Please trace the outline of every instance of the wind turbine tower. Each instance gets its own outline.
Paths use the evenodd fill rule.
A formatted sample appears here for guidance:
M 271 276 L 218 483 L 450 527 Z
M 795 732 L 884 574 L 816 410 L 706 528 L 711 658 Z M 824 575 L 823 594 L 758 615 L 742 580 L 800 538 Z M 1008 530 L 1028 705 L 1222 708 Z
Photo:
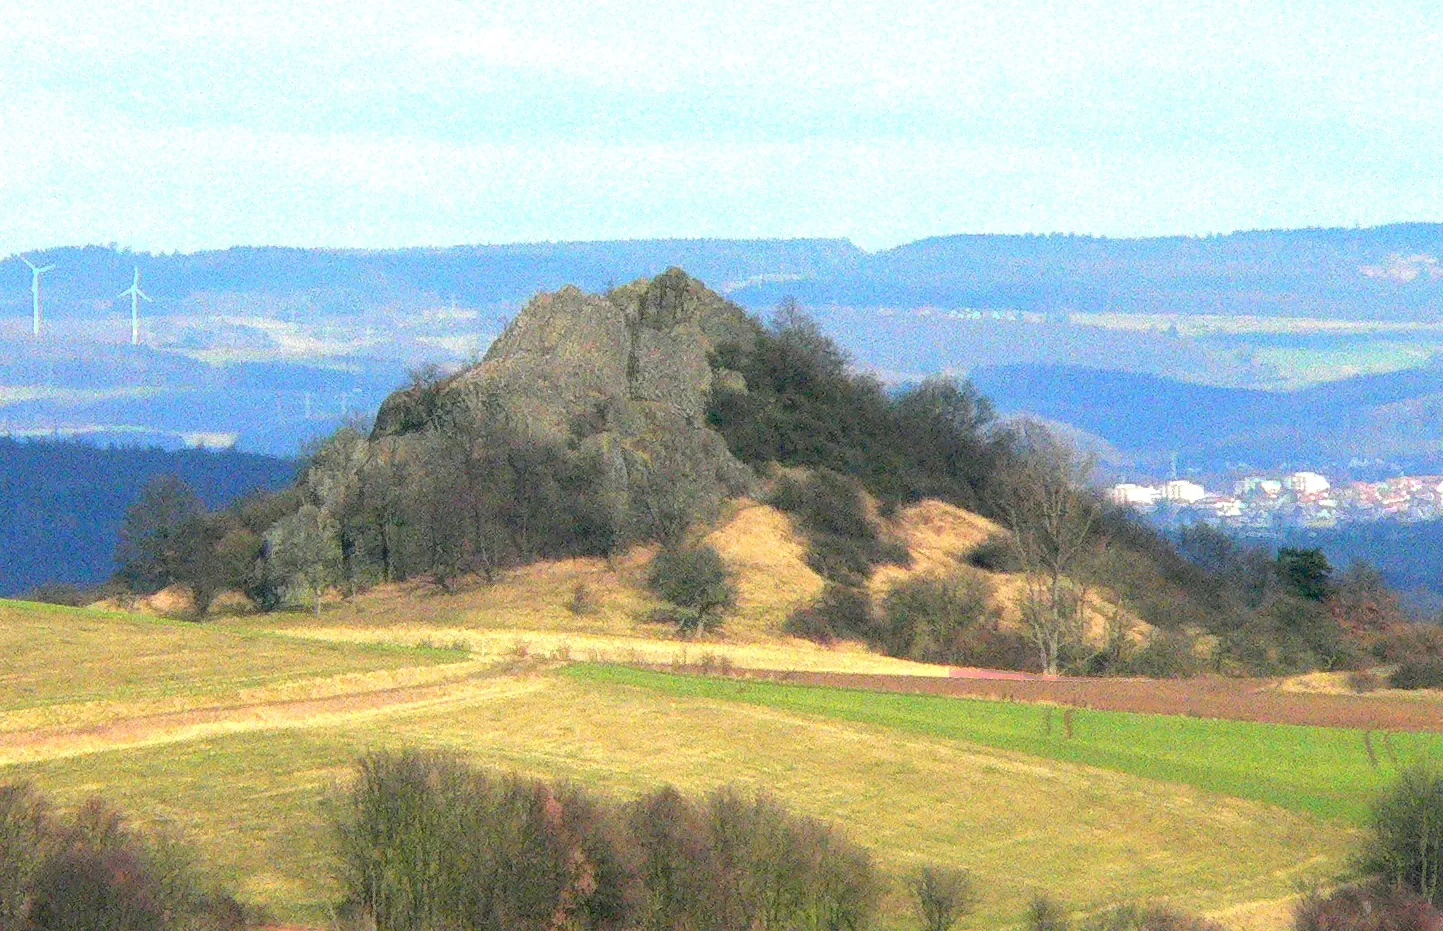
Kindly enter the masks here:
M 131 346 L 139 345 L 140 336 L 139 325 L 139 301 L 153 302 L 153 299 L 140 289 L 140 276 L 138 268 L 133 266 L 134 270 L 133 282 L 130 288 L 120 293 L 117 297 L 130 297 L 132 306 L 131 326 Z
M 41 324 L 40 276 L 44 273 L 56 269 L 56 265 L 37 266 L 22 255 L 21 259 L 32 272 L 33 335 L 37 340 L 40 336 Z

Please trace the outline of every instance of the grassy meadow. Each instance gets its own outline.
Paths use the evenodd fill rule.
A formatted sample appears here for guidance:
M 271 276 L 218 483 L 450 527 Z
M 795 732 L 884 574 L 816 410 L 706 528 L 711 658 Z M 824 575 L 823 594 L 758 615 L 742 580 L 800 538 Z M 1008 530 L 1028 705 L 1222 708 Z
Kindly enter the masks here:
M 0 672 L 0 712 L 103 700 L 125 700 L 220 694 L 307 678 L 402 668 L 457 659 L 454 654 L 380 644 L 364 649 L 310 643 L 266 630 L 205 625 L 140 615 L 0 600 L 0 654 L 7 658 Z
M 1114 771 L 1259 802 L 1334 821 L 1363 824 L 1372 798 L 1411 762 L 1427 758 L 1443 761 L 1443 733 L 1364 733 L 1356 730 L 1076 709 L 1069 710 L 1043 705 L 696 677 L 609 666 L 577 666 L 567 672 L 573 678 L 614 683 L 700 700 L 733 702 L 872 725 Z
M 342 713 L 285 727 L 34 762 L 1 770 L 5 778 L 29 777 L 69 805 L 100 792 L 124 808 L 172 823 L 196 840 L 219 873 L 285 921 L 322 922 L 334 894 L 320 814 L 324 797 L 366 749 L 412 745 L 453 747 L 480 763 L 573 780 L 624 799 L 665 781 L 696 793 L 731 782 L 772 792 L 799 811 L 833 820 L 875 851 L 884 869 L 895 874 L 924 859 L 966 866 L 976 872 L 985 895 L 975 926 L 1001 928 L 1017 921 L 1031 894 L 1046 890 L 1089 906 L 1120 898 L 1165 898 L 1210 911 L 1289 896 L 1297 883 L 1340 871 L 1356 833 L 1350 826 L 1180 785 L 898 729 L 696 696 L 680 696 L 597 677 L 569 676 L 543 668 L 498 674 L 460 703 L 351 718 Z M 892 902 L 893 924 L 901 928 L 900 902 Z
M 67 807 L 99 794 L 144 821 L 169 823 L 196 842 L 206 865 L 283 922 L 324 927 L 336 895 L 322 815 L 324 801 L 366 750 L 410 746 L 451 748 L 482 764 L 569 779 L 624 800 L 665 782 L 698 793 L 730 783 L 771 792 L 797 811 L 836 821 L 894 876 L 925 860 L 966 867 L 976 873 L 984 897 L 969 928 L 1011 927 L 1035 893 L 1048 892 L 1086 908 L 1123 900 L 1160 900 L 1223 915 L 1245 927 L 1271 927 L 1299 885 L 1345 874 L 1367 802 L 1402 760 L 1443 751 L 1441 735 L 1373 735 L 1375 769 L 1358 731 L 1272 727 L 1188 718 L 1075 711 L 1068 740 L 1063 711 L 1045 706 L 805 687 L 645 672 L 615 664 L 707 663 L 764 669 L 944 676 L 947 669 L 883 657 L 855 647 L 827 648 L 775 635 L 777 616 L 820 587 L 776 511 L 751 504 L 737 509 L 712 539 L 733 561 L 744 560 L 737 617 L 721 640 L 681 641 L 643 619 L 654 602 L 641 583 L 646 556 L 546 563 L 449 594 L 407 585 L 380 587 L 322 612 L 226 617 L 201 625 L 124 613 L 0 602 L 0 782 L 28 778 Z M 950 512 L 920 509 L 896 529 L 917 555 L 914 571 L 947 566 L 960 536 L 983 538 L 989 529 Z M 887 902 L 886 926 L 910 927 L 896 895 Z

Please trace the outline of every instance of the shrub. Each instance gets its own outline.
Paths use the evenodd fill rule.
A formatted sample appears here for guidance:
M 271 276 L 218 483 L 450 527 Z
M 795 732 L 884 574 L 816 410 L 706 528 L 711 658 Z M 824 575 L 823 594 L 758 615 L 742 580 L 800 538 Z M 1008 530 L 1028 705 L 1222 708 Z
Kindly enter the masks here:
M 996 629 L 999 614 L 994 604 L 994 587 L 986 576 L 976 570 L 962 570 L 943 576 L 923 576 L 899 583 L 883 600 L 882 611 L 885 622 L 884 647 L 890 654 L 923 662 L 964 664 L 972 658 L 972 634 L 987 629 Z
M 1070 916 L 1066 908 L 1061 902 L 1046 896 L 1038 896 L 1033 898 L 1028 908 L 1025 925 L 1028 931 L 1070 931 L 1072 924 Z
M 965 556 L 965 561 L 972 567 L 992 572 L 1009 573 L 1019 571 L 1019 566 L 1015 549 L 1005 534 L 995 531 L 981 543 L 971 549 Z
M 1371 821 L 1371 834 L 1362 856 L 1362 867 L 1381 881 L 1415 892 L 1438 906 L 1443 906 L 1443 772 L 1432 766 L 1420 765 L 1402 773 L 1395 787 L 1375 804 Z
M 880 892 L 869 855 L 826 825 L 793 815 L 770 798 L 721 789 L 699 805 L 665 786 L 618 810 L 570 787 L 488 774 L 445 754 L 374 754 L 362 760 L 355 787 L 332 801 L 332 825 L 341 850 L 345 913 L 384 931 L 461 927 L 489 931 L 566 928 L 714 931 L 759 927 L 866 928 Z
M 339 847 L 345 912 L 372 920 L 379 931 L 449 927 L 519 931 L 564 926 L 608 930 L 625 926 L 631 915 L 630 873 L 625 852 L 614 846 L 620 834 L 610 828 L 599 807 L 578 791 L 514 777 L 492 777 L 446 754 L 376 753 L 361 759 L 357 782 L 350 792 L 332 801 L 330 822 Z M 601 875 L 609 878 L 605 890 L 597 880 Z
M 1438 931 L 1443 928 L 1443 913 L 1415 892 L 1384 883 L 1344 886 L 1327 895 L 1314 891 L 1304 895 L 1295 906 L 1293 928 L 1297 931 Z
M 165 931 L 172 928 L 229 929 L 245 927 L 248 915 L 228 894 L 206 887 L 190 849 L 169 835 L 133 831 L 120 814 L 97 801 L 88 802 L 68 823 L 52 817 L 47 801 L 24 783 L 0 785 L 0 928 L 23 928 L 38 931 L 89 931 L 98 927 L 120 931 Z
M 1105 909 L 1090 916 L 1080 924 L 1079 931 L 1224 931 L 1222 926 L 1208 919 L 1159 905 L 1147 906 L 1124 904 Z M 1027 925 L 1030 931 L 1071 931 L 1074 925 L 1066 907 L 1054 900 L 1041 897 L 1035 899 L 1029 911 Z
M 690 625 L 678 625 L 700 631 L 706 623 L 734 603 L 734 586 L 724 563 L 714 547 L 705 544 L 694 547 L 664 547 L 653 559 L 648 580 L 652 589 L 672 604 L 694 612 L 695 621 Z
M 73 846 L 50 858 L 36 875 L 29 918 L 32 927 L 49 931 L 92 931 L 103 928 L 109 931 L 159 931 L 165 926 L 158 891 L 134 854 L 125 850 L 102 851 Z
M 852 638 L 873 642 L 878 633 L 873 614 L 870 595 L 864 590 L 829 582 L 816 603 L 795 610 L 782 627 L 785 633 L 825 644 L 840 638 Z
M 1347 678 L 1348 689 L 1357 694 L 1366 694 L 1377 690 L 1382 685 L 1382 681 L 1378 674 L 1368 669 L 1360 669 L 1349 672 Z
M 567 603 L 567 610 L 575 616 L 588 616 L 596 613 L 599 608 L 597 598 L 588 584 L 582 581 L 578 581 L 573 588 L 572 594 Z
M 948 931 L 975 906 L 977 897 L 970 873 L 962 869 L 926 866 L 907 879 L 907 888 L 923 931 Z
M 729 787 L 710 794 L 702 807 L 702 818 L 715 865 L 720 869 L 721 885 L 715 893 L 723 928 L 777 928 L 817 926 L 839 930 L 866 928 L 881 890 L 869 854 L 825 823 L 793 814 L 768 795 L 747 796 Z
M 1141 649 L 1127 659 L 1123 667 L 1131 674 L 1154 678 L 1185 678 L 1201 673 L 1202 663 L 1194 651 L 1194 642 L 1191 636 L 1180 630 L 1153 630 L 1148 636 Z
M 853 479 L 824 468 L 817 468 L 800 481 L 785 475 L 778 483 L 769 503 L 796 516 L 807 531 L 858 540 L 876 539 L 877 532 L 867 512 L 864 495 L 861 486 Z
M 883 539 L 869 515 L 863 490 L 856 480 L 822 468 L 799 480 L 787 475 L 780 479 L 769 501 L 775 506 L 792 514 L 808 537 L 808 548 L 805 559 L 809 567 L 829 581 L 855 587 L 865 583 L 875 566 L 883 564 L 908 564 L 911 555 L 901 543 Z
M 1411 690 L 1424 689 L 1443 689 L 1443 660 L 1410 660 L 1402 663 L 1390 676 L 1390 685 L 1395 688 Z
M 874 563 L 871 557 L 873 549 L 869 542 L 828 534 L 814 534 L 810 537 L 804 559 L 806 565 L 826 580 L 850 587 L 856 587 L 865 584 L 872 571 Z
M 707 828 L 699 811 L 670 786 L 655 791 L 630 806 L 627 817 L 629 831 L 637 850 L 641 882 L 645 894 L 640 926 L 661 931 L 691 925 L 699 929 L 722 929 L 726 927 L 721 898 L 722 873 L 707 835 Z

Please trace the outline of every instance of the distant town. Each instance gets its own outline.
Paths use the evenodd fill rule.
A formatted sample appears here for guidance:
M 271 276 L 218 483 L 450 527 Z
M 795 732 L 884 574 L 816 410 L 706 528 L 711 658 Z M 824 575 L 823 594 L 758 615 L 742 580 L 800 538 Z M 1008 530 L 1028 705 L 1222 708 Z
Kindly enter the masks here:
M 1280 475 L 1251 475 L 1235 480 L 1227 493 L 1220 493 L 1192 480 L 1175 479 L 1156 484 L 1120 483 L 1112 486 L 1107 494 L 1113 503 L 1130 507 L 1167 526 L 1204 522 L 1248 533 L 1264 534 L 1286 528 L 1326 528 L 1348 523 L 1393 520 L 1411 522 L 1443 518 L 1443 475 L 1404 476 L 1376 482 L 1349 482 L 1337 487 L 1321 472 L 1301 471 Z

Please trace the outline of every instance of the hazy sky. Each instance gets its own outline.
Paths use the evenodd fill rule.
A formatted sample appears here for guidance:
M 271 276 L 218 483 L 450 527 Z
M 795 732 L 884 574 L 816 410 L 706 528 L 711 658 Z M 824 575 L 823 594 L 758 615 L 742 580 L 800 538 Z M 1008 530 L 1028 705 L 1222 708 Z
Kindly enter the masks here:
M 0 254 L 43 246 L 113 241 L 141 249 L 187 251 L 240 243 L 359 246 L 678 236 L 844 236 L 870 248 L 952 232 L 1199 233 L 1247 228 L 1443 219 L 1443 13 L 1435 2 L 1027 2 L 552 2 L 548 0 L 376 3 L 367 0 L 227 3 L 0 0 Z

